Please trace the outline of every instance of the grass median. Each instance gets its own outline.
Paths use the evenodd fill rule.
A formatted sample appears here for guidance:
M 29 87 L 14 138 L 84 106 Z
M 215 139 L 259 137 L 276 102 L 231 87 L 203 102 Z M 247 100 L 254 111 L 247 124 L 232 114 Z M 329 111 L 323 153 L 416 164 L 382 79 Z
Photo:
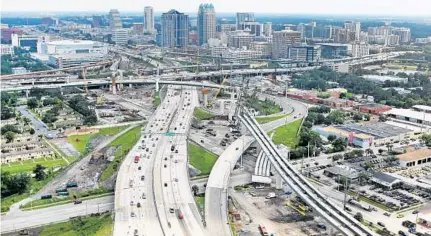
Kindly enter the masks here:
M 302 120 L 300 119 L 290 123 L 277 128 L 273 131 L 271 131 L 267 134 L 271 135 L 272 132 L 276 132 L 275 133 L 272 139 L 275 144 L 283 144 L 288 147 L 293 148 L 297 145 L 298 141 L 297 133 L 301 125 Z
M 111 213 L 105 213 L 103 214 L 96 214 L 92 216 L 78 217 L 71 218 L 71 220 L 66 222 L 54 224 L 48 226 L 44 226 L 42 230 L 39 235 L 42 236 L 58 236 L 81 235 L 108 236 L 113 235 L 113 221 Z
M 100 180 L 100 181 L 104 181 L 111 177 L 114 173 L 119 167 L 122 160 L 128 153 L 136 143 L 139 139 L 141 135 L 141 126 L 138 126 L 128 131 L 114 140 L 114 141 L 109 144 L 110 147 L 117 147 L 117 151 L 115 153 L 115 157 L 114 159 L 102 173 Z
M 287 113 L 289 114 L 278 115 L 274 116 L 260 117 L 256 117 L 256 121 L 260 124 L 264 124 L 267 123 L 280 119 L 284 118 L 290 115 L 292 113 Z
M 91 140 L 92 139 L 98 136 L 113 136 L 119 133 L 127 128 L 129 126 L 125 125 L 127 126 L 122 126 L 103 128 L 99 129 L 98 133 L 91 134 L 77 135 L 72 135 L 67 137 L 68 142 L 72 144 L 80 153 L 84 153 L 86 151 L 88 144 Z
M 191 143 L 189 143 L 188 146 L 189 159 L 189 163 L 195 168 L 201 171 L 200 175 L 209 175 L 214 165 L 217 160 L 217 155 L 214 154 L 208 151 L 201 147 Z
M 153 106 L 157 107 L 158 106 L 161 104 L 161 99 L 158 92 L 156 93 L 155 93 L 153 102 Z
M 193 113 L 196 118 L 200 120 L 206 120 L 210 119 L 214 117 L 214 115 L 197 107 L 196 106 Z

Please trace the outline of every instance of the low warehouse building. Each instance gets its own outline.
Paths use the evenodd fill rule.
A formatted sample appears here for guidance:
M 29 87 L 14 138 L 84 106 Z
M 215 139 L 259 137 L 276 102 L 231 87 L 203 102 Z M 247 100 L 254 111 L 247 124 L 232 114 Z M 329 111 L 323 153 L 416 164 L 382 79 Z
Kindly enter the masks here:
M 372 146 L 381 146 L 385 144 L 390 143 L 399 142 L 403 140 L 412 138 L 417 135 L 415 131 L 405 128 L 389 124 L 390 123 L 374 123 L 372 124 L 350 124 L 334 126 L 324 127 L 313 127 L 313 130 L 320 134 L 326 137 L 330 135 L 334 135 L 343 138 L 347 138 L 350 144 L 364 148 L 368 148 Z
M 415 166 L 426 164 L 431 162 L 431 149 L 420 149 L 415 151 L 402 154 L 397 156 L 399 160 L 400 166 L 410 167 Z

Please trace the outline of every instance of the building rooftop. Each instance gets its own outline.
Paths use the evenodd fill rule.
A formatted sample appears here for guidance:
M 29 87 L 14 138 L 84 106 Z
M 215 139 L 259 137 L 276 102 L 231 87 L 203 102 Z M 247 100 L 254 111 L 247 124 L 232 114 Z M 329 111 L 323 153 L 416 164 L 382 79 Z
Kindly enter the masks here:
M 370 108 L 374 108 L 389 107 L 387 106 L 382 104 L 376 103 L 368 103 L 366 104 L 359 104 L 360 106 Z
M 72 45 L 87 45 L 100 44 L 100 42 L 93 41 L 87 40 L 62 40 L 58 41 L 46 42 L 47 45 L 63 46 Z
M 407 117 L 412 118 L 418 120 L 422 120 L 426 121 L 431 122 L 431 114 L 418 111 L 416 111 L 408 109 L 399 109 L 393 108 L 393 109 L 387 112 L 386 113 L 386 114 L 390 114 L 398 116 Z
M 414 105 L 413 108 L 418 110 L 425 111 L 431 111 L 431 106 L 421 105 Z
M 372 136 L 376 139 L 388 138 L 389 137 L 397 136 L 401 134 L 412 132 L 412 130 L 396 126 L 391 125 L 386 123 L 374 123 L 372 124 L 349 124 L 337 126 L 336 127 L 350 133 L 352 132 L 356 133 L 360 133 Z
M 326 168 L 325 171 L 330 173 L 334 175 L 338 175 L 346 177 L 351 179 L 355 179 L 358 178 L 359 175 L 357 171 L 353 169 L 351 169 L 345 166 L 334 166 L 332 167 Z
M 377 171 L 372 171 L 373 178 L 377 179 L 383 182 L 390 184 L 392 184 L 400 180 L 397 179 L 397 178 L 387 174 Z
M 420 149 L 412 152 L 408 152 L 404 154 L 398 155 L 396 156 L 398 157 L 400 161 L 412 161 L 421 159 L 431 157 L 431 149 Z

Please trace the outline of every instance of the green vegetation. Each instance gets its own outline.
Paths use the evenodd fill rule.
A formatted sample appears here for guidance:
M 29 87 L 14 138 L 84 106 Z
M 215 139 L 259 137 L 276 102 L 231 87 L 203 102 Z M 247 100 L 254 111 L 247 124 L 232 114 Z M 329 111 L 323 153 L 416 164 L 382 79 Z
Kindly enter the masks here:
M 196 118 L 200 120 L 206 120 L 210 119 L 214 117 L 215 116 L 210 113 L 205 111 L 197 107 L 194 108 L 194 113 L 193 113 Z
M 68 105 L 83 116 L 83 124 L 86 125 L 93 125 L 97 123 L 97 117 L 94 109 L 90 106 L 92 105 L 88 102 L 86 98 L 81 95 L 76 95 L 74 96 L 68 100 Z
M 89 142 L 90 142 L 90 140 L 98 136 L 112 136 L 117 134 L 126 129 L 129 126 L 116 126 L 118 127 L 113 127 L 103 128 L 99 129 L 99 132 L 94 134 L 74 135 L 68 136 L 67 138 L 69 143 L 70 143 L 81 153 L 87 153 L 88 150 L 86 150 Z
M 122 160 L 136 143 L 139 139 L 141 135 L 141 126 L 138 126 L 128 131 L 114 140 L 114 141 L 109 144 L 110 147 L 116 147 L 118 148 L 115 154 L 115 156 L 114 161 L 109 164 L 108 166 L 102 173 L 100 180 L 102 182 L 110 178 L 119 167 Z
M 233 221 L 232 220 L 232 215 L 229 214 L 229 224 L 231 228 L 232 234 L 235 236 L 239 236 L 238 232 L 237 231 L 237 227 Z
M 62 223 L 52 224 L 54 225 L 45 226 L 39 235 L 42 236 L 67 236 L 71 235 L 104 236 L 108 236 L 112 235 L 113 221 L 111 213 L 104 213 L 102 214 L 94 214 L 93 216 L 79 217 L 73 217 L 70 221 Z
M 42 165 L 45 167 L 49 168 L 53 168 L 62 167 L 67 165 L 67 162 L 61 158 L 38 158 L 40 159 L 36 159 L 27 161 L 18 162 L 14 162 L 7 164 L 2 164 L 2 171 L 6 171 L 12 173 L 10 174 L 14 174 L 26 172 L 32 172 L 33 168 L 38 164 Z
M 4 75 L 8 74 L 12 74 L 12 68 L 17 67 L 23 67 L 30 71 L 38 71 L 51 69 L 49 67 L 44 64 L 39 60 L 34 59 L 30 56 L 29 52 L 22 49 L 18 50 L 15 50 L 15 54 L 14 56 L 6 55 L 1 56 L 1 74 Z
M 194 197 L 195 200 L 200 211 L 203 212 L 204 212 L 205 204 L 205 197 Z
M 393 106 L 400 108 L 409 108 L 416 104 L 427 105 L 431 105 L 431 82 L 428 78 L 428 76 L 417 73 L 413 75 L 408 75 L 402 71 L 396 75 L 408 79 L 407 83 L 403 83 L 396 81 L 385 81 L 382 85 L 368 81 L 362 77 L 349 73 L 341 73 L 333 71 L 329 68 L 323 66 L 322 68 L 305 72 L 300 74 L 293 75 L 292 83 L 295 87 L 305 89 L 316 89 L 322 91 L 326 91 L 331 85 L 327 82 L 337 82 L 339 86 L 348 89 L 349 92 L 355 94 L 372 95 L 377 103 Z M 407 89 L 419 87 L 423 89 L 413 89 L 411 93 L 405 94 L 401 94 L 393 89 L 384 90 L 383 88 L 390 88 L 393 87 L 401 87 Z M 429 55 L 431 59 L 431 51 Z
M 49 182 L 55 177 L 55 173 L 48 172 L 48 176 L 42 181 L 37 181 L 31 178 L 27 179 L 27 174 L 21 174 L 12 176 L 6 171 L 2 170 L 2 178 L 1 212 L 5 212 L 9 210 L 10 206 L 30 196 L 30 193 L 34 193 L 37 192 L 45 186 Z M 18 191 L 11 191 L 13 187 L 17 188 Z
M 280 113 L 282 110 L 280 106 L 276 104 L 275 103 L 275 102 L 268 99 L 263 100 L 259 100 L 257 96 L 256 95 L 252 95 L 246 99 L 246 103 L 247 107 L 253 108 L 255 110 L 259 112 L 259 115 L 270 115 Z
M 372 200 L 366 197 L 359 195 L 359 200 L 367 203 L 388 212 L 393 212 L 394 210 L 388 207 L 387 206 Z M 351 196 L 356 196 L 358 195 L 354 192 L 350 191 L 347 193 Z
M 87 191 L 83 192 L 69 191 L 69 196 L 61 197 L 53 196 L 53 198 L 49 199 L 38 199 L 27 203 L 21 207 L 24 210 L 38 209 L 43 208 L 55 206 L 65 204 L 72 202 L 75 197 L 82 200 L 88 200 L 105 196 L 114 194 L 112 189 L 108 189 L 103 187 L 104 188 L 100 188 Z
M 155 93 L 153 102 L 153 106 L 156 107 L 160 105 L 161 103 L 161 99 L 159 95 L 159 93 Z
M 293 148 L 297 146 L 299 139 L 298 141 L 297 133 L 301 125 L 302 120 L 297 120 L 295 121 L 275 129 L 275 133 L 272 139 L 275 144 L 284 144 L 285 146 Z
M 278 115 L 274 116 L 260 117 L 256 117 L 256 121 L 261 124 L 269 123 L 270 122 L 280 119 L 284 118 L 290 115 L 292 113 L 287 113 L 289 114 Z
M 189 161 L 192 166 L 201 171 L 200 175 L 206 175 L 210 174 L 211 170 L 215 163 L 218 157 L 214 154 L 205 150 L 205 149 L 194 144 L 189 143 L 188 145 Z

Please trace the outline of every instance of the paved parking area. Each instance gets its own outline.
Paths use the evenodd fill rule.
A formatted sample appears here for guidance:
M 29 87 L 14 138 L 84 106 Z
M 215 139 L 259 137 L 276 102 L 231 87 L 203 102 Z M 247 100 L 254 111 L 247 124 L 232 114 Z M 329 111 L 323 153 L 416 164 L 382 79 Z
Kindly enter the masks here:
M 78 150 L 76 150 L 76 148 L 65 139 L 63 138 L 58 138 L 60 139 L 56 139 L 50 140 L 50 141 L 55 144 L 57 148 L 61 149 L 62 152 L 68 156 L 76 156 L 76 157 L 80 156 L 80 154 Z

